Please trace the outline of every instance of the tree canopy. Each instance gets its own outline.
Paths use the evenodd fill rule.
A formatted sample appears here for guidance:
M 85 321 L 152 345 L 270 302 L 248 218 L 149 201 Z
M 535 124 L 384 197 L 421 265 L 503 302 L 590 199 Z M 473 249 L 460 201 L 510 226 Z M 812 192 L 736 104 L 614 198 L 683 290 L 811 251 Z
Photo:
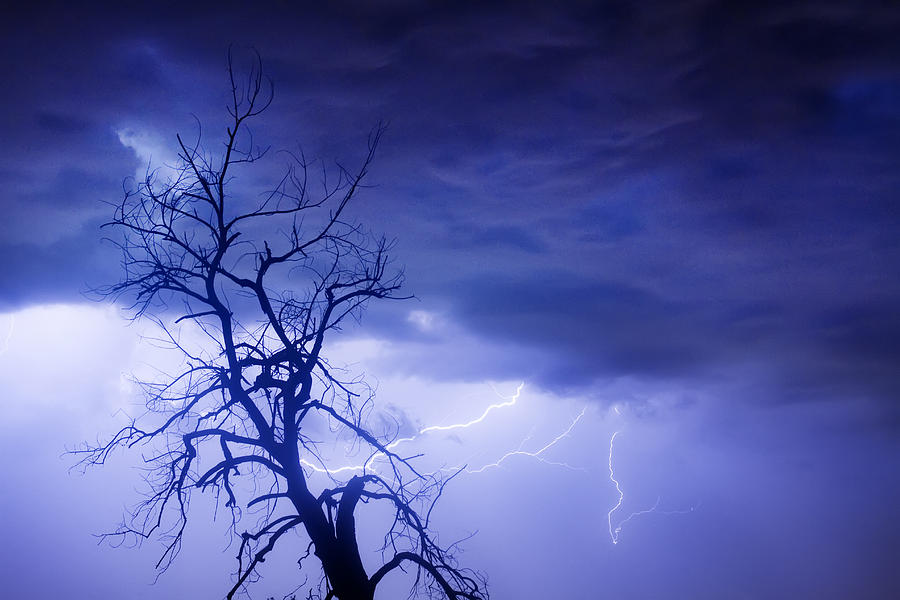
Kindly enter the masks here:
M 349 319 L 357 319 L 370 301 L 402 298 L 403 272 L 391 265 L 391 241 L 372 234 L 349 216 L 351 204 L 361 190 L 385 127 L 371 131 L 362 163 L 353 170 L 337 165 L 315 177 L 303 153 L 287 153 L 288 165 L 277 182 L 254 199 L 233 192 L 236 173 L 263 159 L 267 151 L 255 145 L 246 127 L 272 104 L 273 88 L 258 60 L 241 76 L 229 57 L 229 119 L 221 153 L 207 152 L 199 134 L 192 144 L 178 136 L 178 163 L 169 176 L 148 168 L 146 177 L 128 188 L 105 227 L 119 233 L 113 240 L 121 250 L 124 278 L 100 292 L 128 305 L 132 318 L 150 318 L 161 327 L 164 344 L 184 357 L 181 371 L 141 383 L 148 410 L 104 442 L 81 449 L 85 464 L 103 464 L 116 448 L 140 448 L 147 464 L 147 496 L 125 522 L 108 536 L 121 541 L 160 536 L 167 543 L 156 567 L 164 570 L 178 554 L 188 522 L 191 493 L 210 492 L 225 500 L 238 548 L 236 575 L 226 597 L 231 598 L 255 578 L 257 568 L 287 533 L 298 531 L 309 539 L 307 551 L 299 562 L 318 559 L 323 577 L 309 589 L 309 598 L 371 600 L 384 577 L 398 568 L 415 572 L 412 594 L 470 600 L 487 598 L 482 576 L 456 565 L 455 546 L 441 547 L 430 527 L 431 511 L 454 472 L 419 472 L 414 458 L 399 453 L 397 427 L 369 423 L 375 394 L 364 381 L 329 363 L 324 347 Z M 357 535 L 359 503 L 386 503 L 394 517 L 383 525 L 382 566 L 367 573 Z M 337 464 L 321 450 L 323 442 L 341 440 L 364 450 L 365 460 L 358 465 Z M 206 342 L 199 349 L 184 342 L 180 333 L 185 327 L 202 333 Z

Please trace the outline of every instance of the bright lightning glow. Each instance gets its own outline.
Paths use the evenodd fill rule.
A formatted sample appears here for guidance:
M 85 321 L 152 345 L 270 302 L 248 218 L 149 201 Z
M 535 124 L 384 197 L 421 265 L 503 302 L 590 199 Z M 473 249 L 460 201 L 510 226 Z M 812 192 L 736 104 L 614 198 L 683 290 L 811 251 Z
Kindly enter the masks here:
M 477 418 L 467 422 L 448 425 L 436 426 L 429 426 L 421 429 L 415 434 L 409 437 L 396 439 L 385 447 L 390 450 L 402 443 L 413 441 L 420 436 L 433 431 L 448 431 L 463 428 L 467 428 L 484 421 L 488 414 L 494 410 L 512 406 L 516 404 L 525 385 L 525 382 L 521 382 L 517 387 L 516 392 L 511 396 L 507 398 L 501 395 L 494 389 L 495 394 L 496 394 L 506 401 L 494 404 L 487 407 L 481 415 Z
M 480 473 L 492 468 L 499 467 L 504 461 L 513 456 L 525 456 L 535 458 L 542 462 L 550 465 L 559 466 L 572 470 L 586 470 L 579 467 L 574 467 L 566 463 L 560 462 L 549 461 L 541 456 L 541 455 L 570 434 L 572 430 L 585 414 L 586 409 L 583 409 L 579 415 L 574 419 L 567 429 L 553 439 L 539 450 L 532 452 L 525 451 L 521 449 L 524 444 L 530 437 L 525 439 L 517 450 L 508 452 L 495 462 L 483 466 L 475 470 L 465 469 L 469 473 Z
M 449 431 L 451 430 L 470 427 L 481 422 L 494 410 L 515 405 L 519 398 L 526 382 L 521 382 L 517 387 L 516 392 L 508 398 L 501 395 L 494 389 L 495 393 L 506 401 L 488 406 L 478 418 L 462 423 L 458 423 L 449 425 L 429 426 L 421 429 L 416 433 L 410 437 L 400 438 L 395 440 L 386 446 L 386 449 L 391 450 L 402 443 L 413 441 L 422 435 L 434 431 Z
M 532 451 L 523 450 L 523 446 L 531 439 L 531 435 L 525 438 L 517 449 L 507 452 L 496 461 L 474 469 L 465 468 L 466 472 L 471 474 L 484 472 L 497 467 L 513 456 L 526 456 L 550 465 L 563 467 L 572 470 L 586 470 L 581 467 L 575 467 L 566 463 L 548 460 L 542 455 L 568 436 L 586 413 L 585 408 L 573 420 L 566 429 L 539 449 Z M 410 442 L 428 433 L 468 428 L 484 422 L 493 411 L 515 405 L 519 399 L 525 383 L 523 382 L 518 385 L 514 394 L 509 397 L 505 397 L 494 391 L 503 401 L 489 406 L 476 418 L 463 422 L 446 425 L 433 425 L 422 428 L 416 433 L 408 437 L 397 439 L 385 446 L 385 450 L 392 450 L 402 443 Z M 377 470 L 377 461 L 386 459 L 386 453 L 378 451 L 374 453 L 362 464 L 345 466 L 334 469 L 329 469 L 320 464 L 316 464 L 301 458 L 301 464 L 313 471 L 331 476 L 342 473 L 361 472 L 368 469 Z M 444 471 L 458 471 L 460 467 L 440 469 Z
M 619 535 L 624 525 L 636 517 L 651 513 L 656 513 L 666 515 L 687 514 L 692 512 L 699 507 L 699 503 L 685 510 L 672 510 L 662 511 L 658 510 L 661 499 L 658 495 L 655 503 L 648 509 L 639 510 L 631 513 L 626 517 L 613 525 L 613 515 L 621 508 L 624 498 L 624 493 L 621 487 L 620 482 L 616 479 L 613 464 L 613 452 L 615 439 L 619 435 L 620 431 L 618 430 L 610 437 L 608 459 L 609 479 L 615 486 L 618 496 L 617 502 L 608 512 L 608 518 L 609 534 L 613 544 L 617 544 L 619 539 Z M 617 407 L 613 407 L 617 414 L 622 414 Z
M 648 509 L 641 510 L 633 512 L 624 519 L 619 522 L 613 531 L 611 522 L 610 520 L 610 531 L 613 543 L 617 544 L 618 540 L 618 536 L 625 524 L 635 517 L 645 514 L 656 512 L 660 502 L 661 498 L 658 496 L 656 501 L 653 506 Z M 620 504 L 621 502 L 621 495 L 620 497 Z
M 497 409 L 513 406 L 518 400 L 526 383 L 521 381 L 513 395 L 507 398 L 494 391 L 505 401 L 488 406 L 478 418 L 465 422 L 446 425 L 429 426 L 421 429 L 415 434 L 409 437 L 396 439 L 385 446 L 385 450 L 392 450 L 402 443 L 410 442 L 427 433 L 435 431 L 447 431 L 470 427 L 484 421 L 491 412 Z M 336 474 L 350 472 L 361 472 L 371 467 L 376 460 L 385 457 L 384 453 L 379 451 L 372 454 L 362 465 L 349 465 L 333 469 L 329 469 L 311 462 L 304 459 L 300 459 L 300 463 L 313 471 L 331 476 Z
M 620 432 L 616 430 L 610 438 L 609 447 L 608 459 L 609 477 L 610 481 L 614 483 L 618 494 L 618 499 L 615 505 L 609 510 L 608 515 L 609 532 L 613 544 L 618 544 L 618 532 L 620 528 L 614 529 L 612 523 L 612 515 L 621 507 L 624 497 L 624 493 L 620 486 L 619 482 L 615 477 L 613 465 L 613 451 L 614 441 Z M 617 407 L 615 407 L 616 412 L 619 412 Z
M 461 428 L 467 428 L 481 422 L 494 410 L 515 405 L 518 400 L 525 383 L 521 382 L 517 388 L 515 393 L 507 401 L 488 406 L 481 415 L 477 418 L 464 423 L 459 423 L 450 425 L 438 426 L 440 425 L 426 427 L 420 430 L 418 436 L 431 431 L 448 431 Z
M 365 470 L 377 455 L 373 455 L 363 465 L 350 465 L 333 469 L 328 469 L 310 462 L 302 458 L 299 461 L 302 465 L 316 472 L 326 474 L 330 476 L 345 472 L 361 472 Z
M 614 441 L 621 431 L 615 431 L 610 439 L 608 458 L 609 477 L 610 481 L 614 483 L 618 494 L 618 499 L 616 503 L 608 512 L 608 524 L 610 537 L 614 545 L 618 543 L 619 534 L 626 523 L 635 517 L 641 515 L 656 511 L 660 501 L 658 496 L 655 504 L 651 508 L 633 512 L 624 519 L 619 521 L 614 527 L 613 522 L 613 514 L 621 508 L 624 498 L 624 493 L 618 480 L 616 479 L 613 466 L 613 455 Z M 621 414 L 615 406 L 616 414 Z

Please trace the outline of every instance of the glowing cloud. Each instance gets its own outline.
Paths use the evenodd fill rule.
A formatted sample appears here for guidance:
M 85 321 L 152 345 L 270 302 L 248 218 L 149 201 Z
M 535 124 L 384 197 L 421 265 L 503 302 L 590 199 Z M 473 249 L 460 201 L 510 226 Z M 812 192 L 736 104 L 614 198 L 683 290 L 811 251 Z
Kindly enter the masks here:
M 145 181 L 148 171 L 158 170 L 158 176 L 163 180 L 176 176 L 178 171 L 174 168 L 177 163 L 177 157 L 162 140 L 159 136 L 139 127 L 122 127 L 115 131 L 119 141 L 123 146 L 132 150 L 140 162 L 135 172 L 135 178 L 137 182 Z

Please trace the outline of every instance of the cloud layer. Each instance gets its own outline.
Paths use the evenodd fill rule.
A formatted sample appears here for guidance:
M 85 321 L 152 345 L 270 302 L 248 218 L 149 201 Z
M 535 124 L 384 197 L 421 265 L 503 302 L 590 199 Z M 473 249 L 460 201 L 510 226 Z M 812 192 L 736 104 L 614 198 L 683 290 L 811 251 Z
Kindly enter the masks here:
M 121 180 L 172 150 L 175 132 L 196 133 L 195 113 L 213 149 L 224 97 L 224 41 L 258 48 L 278 89 L 276 103 L 254 131 L 277 149 L 303 145 L 310 155 L 353 161 L 366 131 L 382 118 L 391 124 L 368 190 L 356 210 L 358 218 L 400 239 L 398 255 L 425 310 L 441 312 L 467 334 L 520 348 L 522 370 L 548 387 L 585 386 L 612 375 L 701 378 L 713 371 L 759 369 L 774 381 L 766 396 L 775 400 L 847 395 L 896 403 L 899 348 L 897 208 L 900 76 L 897 10 L 882 3 L 685 3 L 609 3 L 560 5 L 483 3 L 469 5 L 337 4 L 326 10 L 291 10 L 280 4 L 222 12 L 211 25 L 197 7 L 172 20 L 166 10 L 112 9 L 87 14 L 68 7 L 21 16 L 6 24 L 4 80 L 16 82 L 5 101 L 4 138 L 15 151 L 2 167 L 1 303 L 9 307 L 74 296 L 85 288 L 115 278 L 115 257 L 97 242 L 105 201 L 121 194 Z M 260 186 L 280 168 L 275 157 L 269 166 L 241 174 L 241 185 Z M 380 328 L 402 330 L 403 310 Z M 529 369 L 534 352 L 543 356 L 541 368 Z

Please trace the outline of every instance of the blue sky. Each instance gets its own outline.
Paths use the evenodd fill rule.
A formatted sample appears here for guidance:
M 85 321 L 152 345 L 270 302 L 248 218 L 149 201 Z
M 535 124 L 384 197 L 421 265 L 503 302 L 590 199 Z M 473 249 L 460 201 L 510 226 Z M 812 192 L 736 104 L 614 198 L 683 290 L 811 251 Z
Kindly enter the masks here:
M 264 2 L 220 7 L 145 5 L 42 8 L 11 15 L 2 26 L 4 159 L 0 172 L 0 389 L 6 416 L 0 423 L 5 455 L 2 518 L 14 541 L 1 550 L 8 580 L 38 598 L 80 589 L 84 598 L 109 598 L 126 585 L 140 598 L 170 597 L 178 591 L 219 598 L 227 590 L 231 555 L 223 533 L 200 517 L 177 565 L 153 587 L 153 545 L 135 551 L 95 546 L 90 535 L 112 525 L 138 494 L 129 456 L 106 472 L 69 476 L 65 448 L 109 431 L 140 402 L 121 376 L 167 360 L 111 307 L 88 300 L 86 290 L 118 279 L 118 257 L 98 231 L 127 178 L 173 159 L 176 132 L 216 145 L 225 125 L 226 49 L 257 48 L 275 87 L 275 102 L 253 127 L 254 139 L 274 149 L 266 161 L 239 172 L 233 189 L 248 196 L 267 188 L 283 167 L 282 148 L 352 164 L 363 156 L 367 132 L 381 120 L 390 124 L 353 217 L 397 240 L 394 254 L 415 300 L 372 307 L 361 325 L 334 341 L 334 355 L 379 382 L 379 405 L 420 426 L 471 418 L 525 381 L 520 403 L 461 435 L 423 440 L 424 450 L 455 460 L 495 460 L 527 439 L 537 449 L 586 414 L 547 457 L 575 470 L 519 456 L 488 473 L 464 477 L 443 501 L 448 536 L 478 529 L 464 560 L 488 573 L 495 597 L 734 598 L 889 598 L 900 590 L 890 557 L 898 555 L 897 501 L 900 296 L 897 192 L 900 174 L 900 11 L 885 2 L 733 3 L 703 2 L 497 3 L 336 2 L 327 10 Z M 617 463 L 628 513 L 660 503 L 660 511 L 632 519 L 612 545 L 606 515 L 618 498 L 607 469 L 609 437 L 619 429 Z M 298 582 L 289 549 L 280 570 L 272 567 L 253 596 L 282 595 Z M 196 565 L 209 563 L 212 571 L 196 582 Z

